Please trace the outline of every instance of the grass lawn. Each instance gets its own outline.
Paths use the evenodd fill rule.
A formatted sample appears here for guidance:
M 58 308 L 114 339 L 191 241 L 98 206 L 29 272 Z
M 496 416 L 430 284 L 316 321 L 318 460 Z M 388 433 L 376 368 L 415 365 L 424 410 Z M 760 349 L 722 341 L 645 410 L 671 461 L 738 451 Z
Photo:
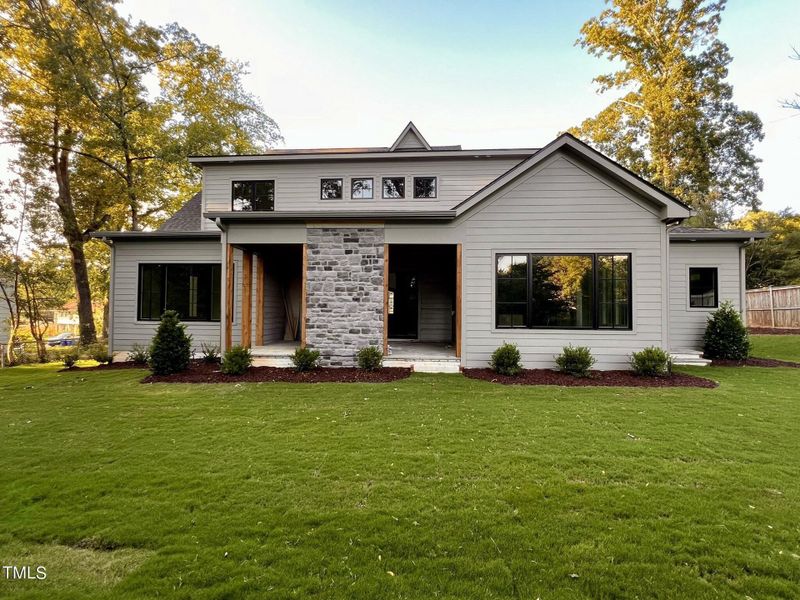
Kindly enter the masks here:
M 797 362 L 800 362 L 800 335 L 751 335 L 752 347 L 752 355 L 756 357 L 772 358 Z
M 686 371 L 719 380 L 719 389 L 507 387 L 453 375 L 418 375 L 388 384 L 140 385 L 140 371 L 58 373 L 51 367 L 19 367 L 0 372 L 0 565 L 46 566 L 47 580 L 14 583 L 0 577 L 0 597 L 53 598 L 526 598 L 799 598 L 800 582 L 800 369 L 694 368 Z

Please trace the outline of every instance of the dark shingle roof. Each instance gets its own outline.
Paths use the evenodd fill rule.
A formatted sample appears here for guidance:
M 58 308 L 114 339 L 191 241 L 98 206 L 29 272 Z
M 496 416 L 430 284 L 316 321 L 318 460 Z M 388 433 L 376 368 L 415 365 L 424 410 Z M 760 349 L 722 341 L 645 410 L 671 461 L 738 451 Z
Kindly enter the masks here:
M 724 229 L 705 227 L 697 227 L 675 226 L 669 229 L 668 233 L 673 239 L 708 240 L 737 240 L 762 239 L 769 236 L 769 232 L 753 231 L 738 229 Z
M 158 231 L 195 232 L 202 230 L 202 219 L 201 215 L 202 207 L 202 197 L 199 191 L 173 215 L 162 224 Z

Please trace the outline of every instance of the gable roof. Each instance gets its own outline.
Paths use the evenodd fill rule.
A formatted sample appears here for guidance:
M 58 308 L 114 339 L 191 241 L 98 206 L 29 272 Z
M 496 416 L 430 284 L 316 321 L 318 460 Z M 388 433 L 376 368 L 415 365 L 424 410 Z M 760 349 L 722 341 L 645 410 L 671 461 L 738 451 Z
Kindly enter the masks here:
M 569 133 L 563 133 L 548 145 L 542 148 L 465 200 L 454 207 L 459 215 L 471 209 L 557 152 L 561 151 L 576 155 L 598 168 L 614 179 L 648 198 L 664 209 L 664 219 L 675 219 L 680 220 L 690 217 L 692 213 L 690 206 L 609 158 Z
M 422 149 L 430 151 L 431 147 L 413 123 L 411 120 L 409 122 L 389 149 L 390 152 L 412 150 L 418 150 Z
M 199 191 L 174 214 L 170 217 L 159 227 L 158 231 L 169 231 L 194 232 L 202 230 L 202 195 Z

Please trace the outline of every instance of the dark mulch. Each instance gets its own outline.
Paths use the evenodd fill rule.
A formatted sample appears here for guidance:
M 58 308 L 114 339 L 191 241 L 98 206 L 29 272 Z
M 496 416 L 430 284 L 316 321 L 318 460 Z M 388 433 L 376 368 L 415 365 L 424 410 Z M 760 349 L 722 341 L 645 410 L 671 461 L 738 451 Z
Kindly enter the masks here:
M 660 377 L 647 377 L 639 376 L 630 371 L 619 370 L 599 371 L 591 371 L 590 376 L 582 378 L 549 369 L 525 369 L 517 376 L 506 376 L 500 375 L 488 368 L 479 369 L 463 369 L 464 375 L 471 378 L 504 384 L 572 386 L 611 386 L 634 387 L 689 387 L 714 388 L 719 385 L 711 380 L 681 373 L 674 373 L 670 376 Z
M 775 359 L 759 358 L 752 357 L 742 361 L 736 360 L 730 360 L 716 359 L 712 360 L 712 366 L 731 367 L 740 367 L 744 366 L 765 367 L 770 368 L 781 367 L 800 368 L 800 363 Z
M 59 372 L 95 371 L 117 370 L 124 369 L 147 369 L 147 365 L 133 363 L 131 362 L 126 361 L 122 362 L 117 362 L 109 364 L 101 364 L 93 366 L 74 366 L 70 368 L 62 368 Z
M 408 377 L 412 369 L 393 367 L 371 372 L 355 368 L 321 368 L 307 372 L 298 372 L 291 368 L 267 367 L 252 367 L 245 374 L 237 376 L 223 374 L 219 370 L 219 365 L 200 362 L 193 362 L 187 371 L 165 376 L 148 375 L 141 383 L 165 382 L 170 383 L 217 383 L 262 382 L 311 383 L 326 383 L 330 382 L 347 383 L 377 383 L 394 381 Z
M 777 328 L 755 327 L 748 328 L 749 333 L 757 335 L 800 335 L 800 328 Z

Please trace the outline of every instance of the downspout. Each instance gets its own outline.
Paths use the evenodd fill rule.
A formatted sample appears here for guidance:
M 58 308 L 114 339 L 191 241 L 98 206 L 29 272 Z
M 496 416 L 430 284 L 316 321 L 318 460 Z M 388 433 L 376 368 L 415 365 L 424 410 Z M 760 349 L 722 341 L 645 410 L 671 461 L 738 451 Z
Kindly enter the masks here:
M 227 296 L 227 228 L 222 223 L 220 218 L 216 218 L 215 223 L 221 233 L 221 258 L 220 281 L 220 336 L 219 345 L 222 354 L 228 349 L 224 347 L 226 336 L 226 330 L 227 322 L 226 318 Z

